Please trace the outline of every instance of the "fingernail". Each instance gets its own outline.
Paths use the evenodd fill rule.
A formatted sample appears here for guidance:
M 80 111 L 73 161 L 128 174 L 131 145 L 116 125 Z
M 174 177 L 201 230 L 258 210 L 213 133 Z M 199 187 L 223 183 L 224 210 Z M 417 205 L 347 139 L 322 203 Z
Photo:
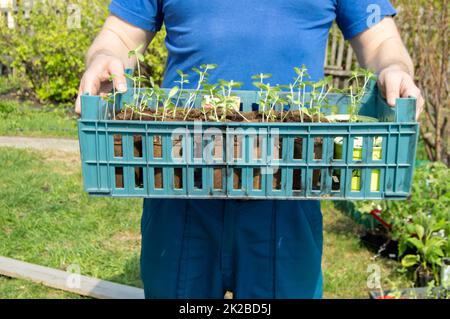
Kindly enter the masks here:
M 118 91 L 123 92 L 127 91 L 127 87 L 126 84 L 122 83 L 118 84 Z

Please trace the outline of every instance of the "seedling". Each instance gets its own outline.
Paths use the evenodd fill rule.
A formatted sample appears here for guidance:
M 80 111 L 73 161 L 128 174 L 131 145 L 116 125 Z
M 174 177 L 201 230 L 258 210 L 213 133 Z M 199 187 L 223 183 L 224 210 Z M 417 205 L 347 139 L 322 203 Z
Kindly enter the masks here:
M 199 93 L 203 85 L 207 82 L 207 78 L 209 75 L 206 71 L 211 70 L 217 68 L 217 64 L 204 64 L 200 66 L 200 69 L 195 68 L 191 69 L 198 74 L 199 74 L 199 79 L 197 83 L 197 87 L 195 88 L 194 92 L 191 92 L 187 101 L 184 107 L 188 109 L 186 110 L 184 120 L 186 120 L 190 112 L 194 106 L 197 99 Z
M 354 85 L 349 86 L 350 95 L 350 104 L 348 110 L 350 117 L 350 122 L 357 122 L 357 112 L 366 93 L 369 84 L 371 80 L 375 78 L 375 75 L 371 71 L 363 69 L 358 69 L 353 71 L 351 76 L 350 81 L 354 81 Z M 360 83 L 361 78 L 364 80 Z
M 179 83 L 180 87 L 180 90 L 178 91 L 178 95 L 176 100 L 174 110 L 173 117 L 176 118 L 176 114 L 180 99 L 183 93 L 184 85 L 189 83 L 188 76 L 188 74 L 185 74 L 180 70 L 175 71 L 179 74 L 181 80 L 175 81 L 175 83 Z

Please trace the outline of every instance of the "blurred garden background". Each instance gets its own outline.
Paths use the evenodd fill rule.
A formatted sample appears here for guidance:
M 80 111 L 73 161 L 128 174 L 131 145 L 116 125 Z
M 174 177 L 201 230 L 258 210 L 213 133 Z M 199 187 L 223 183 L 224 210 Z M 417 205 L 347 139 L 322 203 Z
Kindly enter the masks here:
M 412 196 L 407 201 L 389 202 L 323 202 L 324 226 L 324 289 L 326 298 L 367 298 L 369 291 L 378 289 L 371 278 L 374 271 L 381 272 L 381 289 L 395 289 L 444 285 L 442 280 L 450 252 L 450 175 L 448 167 L 450 162 L 449 133 L 449 0 L 394 0 L 399 13 L 395 18 L 416 67 L 416 81 L 424 93 L 426 104 L 421 120 L 419 147 Z M 82 274 L 138 287 L 142 286 L 139 276 L 140 223 L 141 201 L 133 199 L 90 198 L 82 191 L 80 159 L 77 151 L 62 151 L 55 147 L 42 147 L 38 149 L 19 149 L 10 144 L 2 146 L 0 137 L 0 255 L 63 270 L 73 264 L 79 265 Z M 93 0 L 67 1 L 20 1 L 0 0 L 0 136 L 18 136 L 34 138 L 60 138 L 64 140 L 77 140 L 77 117 L 72 109 L 84 69 L 84 55 L 106 17 L 108 1 Z M 326 73 L 333 76 L 337 85 L 344 85 L 357 65 L 353 52 L 336 27 L 331 30 L 325 67 Z M 0 298 L 81 298 L 79 296 L 22 280 L 0 276 Z M 167 56 L 163 30 L 156 36 L 145 55 L 146 65 L 144 71 L 158 82 L 162 79 Z

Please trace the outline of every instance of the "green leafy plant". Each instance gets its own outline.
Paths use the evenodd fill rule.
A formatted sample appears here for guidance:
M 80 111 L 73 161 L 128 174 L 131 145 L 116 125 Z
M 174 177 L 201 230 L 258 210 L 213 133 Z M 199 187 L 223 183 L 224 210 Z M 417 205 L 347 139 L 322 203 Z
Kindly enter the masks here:
M 216 64 L 202 64 L 199 69 L 195 68 L 191 69 L 199 75 L 199 79 L 198 80 L 197 85 L 193 92 L 190 93 L 187 101 L 184 107 L 185 107 L 186 110 L 184 120 L 186 120 L 193 107 L 194 107 L 198 96 L 204 84 L 207 83 L 207 79 L 209 75 L 207 72 L 208 70 L 212 70 L 218 67 L 217 66 Z M 206 116 L 205 115 L 205 120 L 207 120 Z
M 402 266 L 410 272 L 415 281 L 419 275 L 433 275 L 436 282 L 439 282 L 439 273 L 443 257 L 448 257 L 450 253 L 450 210 L 450 170 L 442 163 L 437 162 L 424 165 L 416 169 L 412 189 L 412 196 L 407 201 L 367 201 L 355 202 L 358 211 L 367 213 L 374 209 L 381 209 L 383 218 L 392 226 L 392 237 L 399 241 L 399 254 Z

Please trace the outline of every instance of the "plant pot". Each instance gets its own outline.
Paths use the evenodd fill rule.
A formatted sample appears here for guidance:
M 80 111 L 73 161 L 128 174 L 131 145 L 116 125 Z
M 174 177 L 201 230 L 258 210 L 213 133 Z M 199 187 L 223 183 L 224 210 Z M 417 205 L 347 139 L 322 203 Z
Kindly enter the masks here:
M 433 273 L 420 267 L 419 268 L 417 271 L 416 281 L 415 282 L 416 286 L 421 287 L 426 287 L 429 283 L 435 279 Z
M 398 241 L 392 240 L 386 231 L 382 230 L 376 231 L 366 231 L 362 236 L 361 234 L 360 239 L 364 246 L 374 253 L 384 257 L 390 258 L 395 260 L 398 259 Z
M 363 147 L 362 149 L 363 139 L 361 138 L 357 138 L 354 140 L 353 151 L 353 160 L 358 161 L 362 161 L 362 157 Z M 373 192 L 378 192 L 380 189 L 380 170 L 372 170 L 371 176 L 370 189 Z M 360 170 L 355 170 L 352 172 L 351 191 L 361 191 L 361 181 Z M 334 159 L 342 159 L 343 138 L 337 137 L 334 141 Z M 381 140 L 377 140 L 374 144 L 372 151 L 373 160 L 382 160 L 382 153 Z

